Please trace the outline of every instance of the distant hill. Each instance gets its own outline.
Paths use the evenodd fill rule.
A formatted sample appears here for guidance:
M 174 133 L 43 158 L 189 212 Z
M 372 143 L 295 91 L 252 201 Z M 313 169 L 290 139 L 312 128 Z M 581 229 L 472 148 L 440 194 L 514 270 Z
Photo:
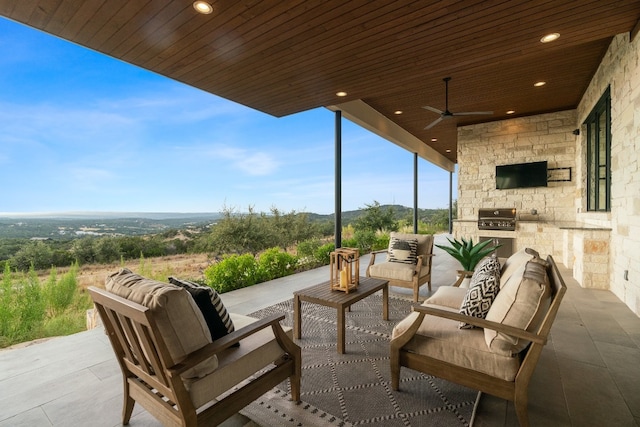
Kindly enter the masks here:
M 218 212 L 206 213 L 173 213 L 133 212 L 63 212 L 57 213 L 10 214 L 0 214 L 0 238 L 57 239 L 70 239 L 86 235 L 128 235 L 137 236 L 160 233 L 173 229 L 196 229 L 210 226 L 223 217 L 223 213 Z M 399 205 L 380 205 L 382 209 L 393 208 L 395 219 L 409 218 L 412 214 L 412 208 Z M 364 210 L 360 209 L 342 212 L 342 220 L 343 226 L 350 223 L 363 214 Z M 442 215 L 443 209 L 419 209 L 418 214 L 420 220 L 427 221 L 437 214 Z M 334 221 L 335 214 L 326 214 L 306 213 L 311 221 Z
M 204 214 L 157 213 L 109 213 L 65 214 L 30 215 L 22 217 L 0 217 L 0 238 L 57 239 L 70 239 L 87 235 L 103 236 L 110 235 L 140 236 L 160 233 L 172 229 L 180 229 L 201 228 L 215 223 L 222 215 L 218 213 Z
M 393 209 L 395 219 L 403 219 L 413 214 L 413 208 L 400 205 L 380 205 L 381 210 L 385 210 L 389 208 Z M 341 216 L 343 224 L 348 224 L 364 213 L 364 209 L 360 209 L 358 210 L 344 211 Z M 433 216 L 440 213 L 444 210 L 448 211 L 448 209 L 418 209 L 418 217 L 422 220 L 427 220 Z M 334 214 L 325 214 L 327 215 L 320 214 L 308 213 L 309 217 L 313 220 L 334 220 L 335 216 Z

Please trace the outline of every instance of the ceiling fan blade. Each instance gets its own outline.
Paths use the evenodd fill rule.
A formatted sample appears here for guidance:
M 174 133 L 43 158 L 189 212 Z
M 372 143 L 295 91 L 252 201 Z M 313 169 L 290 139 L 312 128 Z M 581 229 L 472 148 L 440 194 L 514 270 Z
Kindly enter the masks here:
M 442 114 L 445 112 L 443 111 L 438 109 L 430 106 L 423 106 L 422 108 L 433 112 L 438 114 Z
M 443 117 L 440 117 L 425 127 L 424 130 L 426 130 L 430 129 L 439 123 L 443 120 Z
M 493 111 L 477 111 L 475 112 L 460 112 L 452 113 L 453 116 L 458 116 L 477 115 L 492 115 L 493 113 Z

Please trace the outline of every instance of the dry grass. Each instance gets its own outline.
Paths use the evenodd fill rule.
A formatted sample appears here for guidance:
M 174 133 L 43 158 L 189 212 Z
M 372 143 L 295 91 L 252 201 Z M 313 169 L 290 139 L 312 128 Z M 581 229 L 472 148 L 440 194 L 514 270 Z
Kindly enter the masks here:
M 206 267 L 212 263 L 211 258 L 206 254 L 182 254 L 169 256 L 152 258 L 146 258 L 143 260 L 144 264 L 145 273 L 152 276 L 159 275 L 171 275 L 190 280 L 201 280 L 204 278 L 203 273 Z M 84 289 L 91 286 L 103 287 L 106 277 L 110 274 L 122 268 L 122 264 L 118 263 L 110 264 L 93 264 L 80 267 L 78 275 L 78 285 Z M 131 260 L 124 263 L 125 267 L 137 273 L 140 273 L 141 260 Z M 44 281 L 48 276 L 50 271 L 43 271 L 39 275 Z M 58 274 L 66 272 L 66 268 L 57 268 Z

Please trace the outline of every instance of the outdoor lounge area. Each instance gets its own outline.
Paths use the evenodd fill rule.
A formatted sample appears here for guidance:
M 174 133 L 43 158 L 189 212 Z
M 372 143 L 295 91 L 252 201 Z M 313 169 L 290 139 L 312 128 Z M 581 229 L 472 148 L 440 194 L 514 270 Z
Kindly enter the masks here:
M 529 388 L 529 414 L 532 426 L 594 426 L 605 425 L 628 426 L 640 425 L 640 370 L 636 367 L 640 356 L 640 319 L 608 291 L 580 288 L 567 269 L 559 265 L 568 289 L 551 332 L 551 339 L 545 347 Z M 0 426 L 121 426 L 122 394 L 121 375 L 106 335 L 101 328 L 0 352 Z M 222 295 L 224 303 L 232 313 L 246 314 L 291 298 L 295 290 L 326 280 L 329 267 L 324 267 Z M 474 425 L 479 426 L 518 426 L 513 404 L 483 394 Z M 436 247 L 433 268 L 433 291 L 444 285 L 450 285 L 455 279 L 456 261 Z M 131 426 L 161 426 L 153 417 L 136 404 L 131 421 Z M 304 406 L 288 402 L 288 419 L 305 414 Z M 391 287 L 391 295 L 411 299 L 411 290 Z M 228 426 L 244 425 L 250 421 L 239 414 L 226 422 Z M 421 300 L 429 295 L 426 288 L 421 290 Z M 388 359 L 381 361 L 380 366 L 388 370 Z M 305 402 L 304 371 L 301 398 Z M 444 242 L 444 235 L 438 235 L 435 243 Z M 335 425 L 325 419 L 320 425 Z M 340 420 L 342 414 L 332 414 Z
M 0 3 L 1 16 L 278 118 L 322 107 L 335 113 L 336 189 L 341 185 L 341 119 L 347 119 L 407 151 L 407 171 L 413 154 L 415 180 L 419 158 L 439 167 L 449 175 L 451 201 L 458 204 L 450 232 L 455 238 L 498 239 L 514 251 L 528 246 L 555 259 L 568 288 L 529 386 L 529 416 L 532 426 L 640 426 L 640 152 L 640 9 L 636 0 L 609 2 L 594 0 L 509 2 L 505 1 L 452 2 L 448 1 L 322 2 L 216 2 L 204 15 L 190 1 L 160 0 L 137 4 L 128 1 L 86 2 L 79 0 L 8 0 Z M 122 379 L 107 338 L 99 329 L 0 352 L 0 426 L 120 426 L 122 407 Z M 328 280 L 328 268 L 320 268 L 222 295 L 231 312 L 245 315 L 290 301 L 295 291 Z M 351 402 L 345 400 L 320 414 L 308 405 L 278 404 L 263 425 L 351 425 Z M 470 409 L 467 398 L 449 402 L 449 385 L 420 376 L 416 387 L 429 382 L 433 391 L 418 394 L 415 413 L 428 403 L 434 417 L 441 412 Z M 484 395 L 474 421 L 475 426 L 518 426 L 514 404 Z M 456 264 L 446 254 L 435 248 L 429 286 L 418 287 L 420 301 L 455 281 Z M 334 336 L 324 348 L 336 364 L 355 354 L 364 324 L 348 324 L 345 355 L 336 355 Z M 391 407 L 407 387 L 393 392 L 383 353 L 378 354 L 376 364 L 387 405 Z M 504 179 L 505 167 L 545 165 L 533 183 L 522 173 Z M 361 419 L 356 422 L 385 426 L 405 421 L 401 413 Z M 161 425 L 137 405 L 130 420 L 133 427 Z M 391 332 L 375 306 L 375 334 L 385 340 Z M 388 322 L 398 322 L 409 313 L 408 304 L 392 308 Z M 411 289 L 391 288 L 391 295 L 412 301 Z M 483 218 L 481 212 L 497 212 L 512 211 L 510 218 Z M 466 425 L 471 421 L 466 414 L 439 424 Z M 239 414 L 226 425 L 235 426 L 253 422 Z M 302 370 L 301 400 L 311 399 Z M 366 398 L 370 388 L 347 391 Z M 414 213 L 421 207 L 414 184 Z M 338 190 L 334 212 L 343 212 Z M 345 392 L 344 386 L 324 390 L 329 394 Z M 457 190 L 454 196 L 452 177 L 457 174 Z M 382 406 L 377 400 L 370 406 L 372 411 Z M 287 396 L 278 395 L 276 401 L 287 402 Z M 412 192 L 410 181 L 402 191 Z

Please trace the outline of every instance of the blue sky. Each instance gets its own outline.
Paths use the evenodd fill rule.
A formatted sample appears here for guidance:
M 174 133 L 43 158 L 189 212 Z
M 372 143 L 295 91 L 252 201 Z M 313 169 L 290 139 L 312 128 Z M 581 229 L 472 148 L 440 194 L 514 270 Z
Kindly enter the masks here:
M 0 17 L 0 183 L 2 190 L 0 213 L 100 211 L 119 212 L 217 212 L 226 207 L 245 212 L 250 205 L 256 212 L 268 212 L 273 206 L 284 212 L 311 212 L 327 214 L 334 212 L 334 113 L 322 108 L 282 118 L 276 118 L 53 37 Z M 413 205 L 413 154 L 345 120 L 343 124 L 342 207 L 344 211 L 357 209 L 371 203 Z M 421 159 L 419 163 L 419 208 L 447 208 L 449 193 L 449 173 Z M 454 198 L 457 179 L 454 174 Z

